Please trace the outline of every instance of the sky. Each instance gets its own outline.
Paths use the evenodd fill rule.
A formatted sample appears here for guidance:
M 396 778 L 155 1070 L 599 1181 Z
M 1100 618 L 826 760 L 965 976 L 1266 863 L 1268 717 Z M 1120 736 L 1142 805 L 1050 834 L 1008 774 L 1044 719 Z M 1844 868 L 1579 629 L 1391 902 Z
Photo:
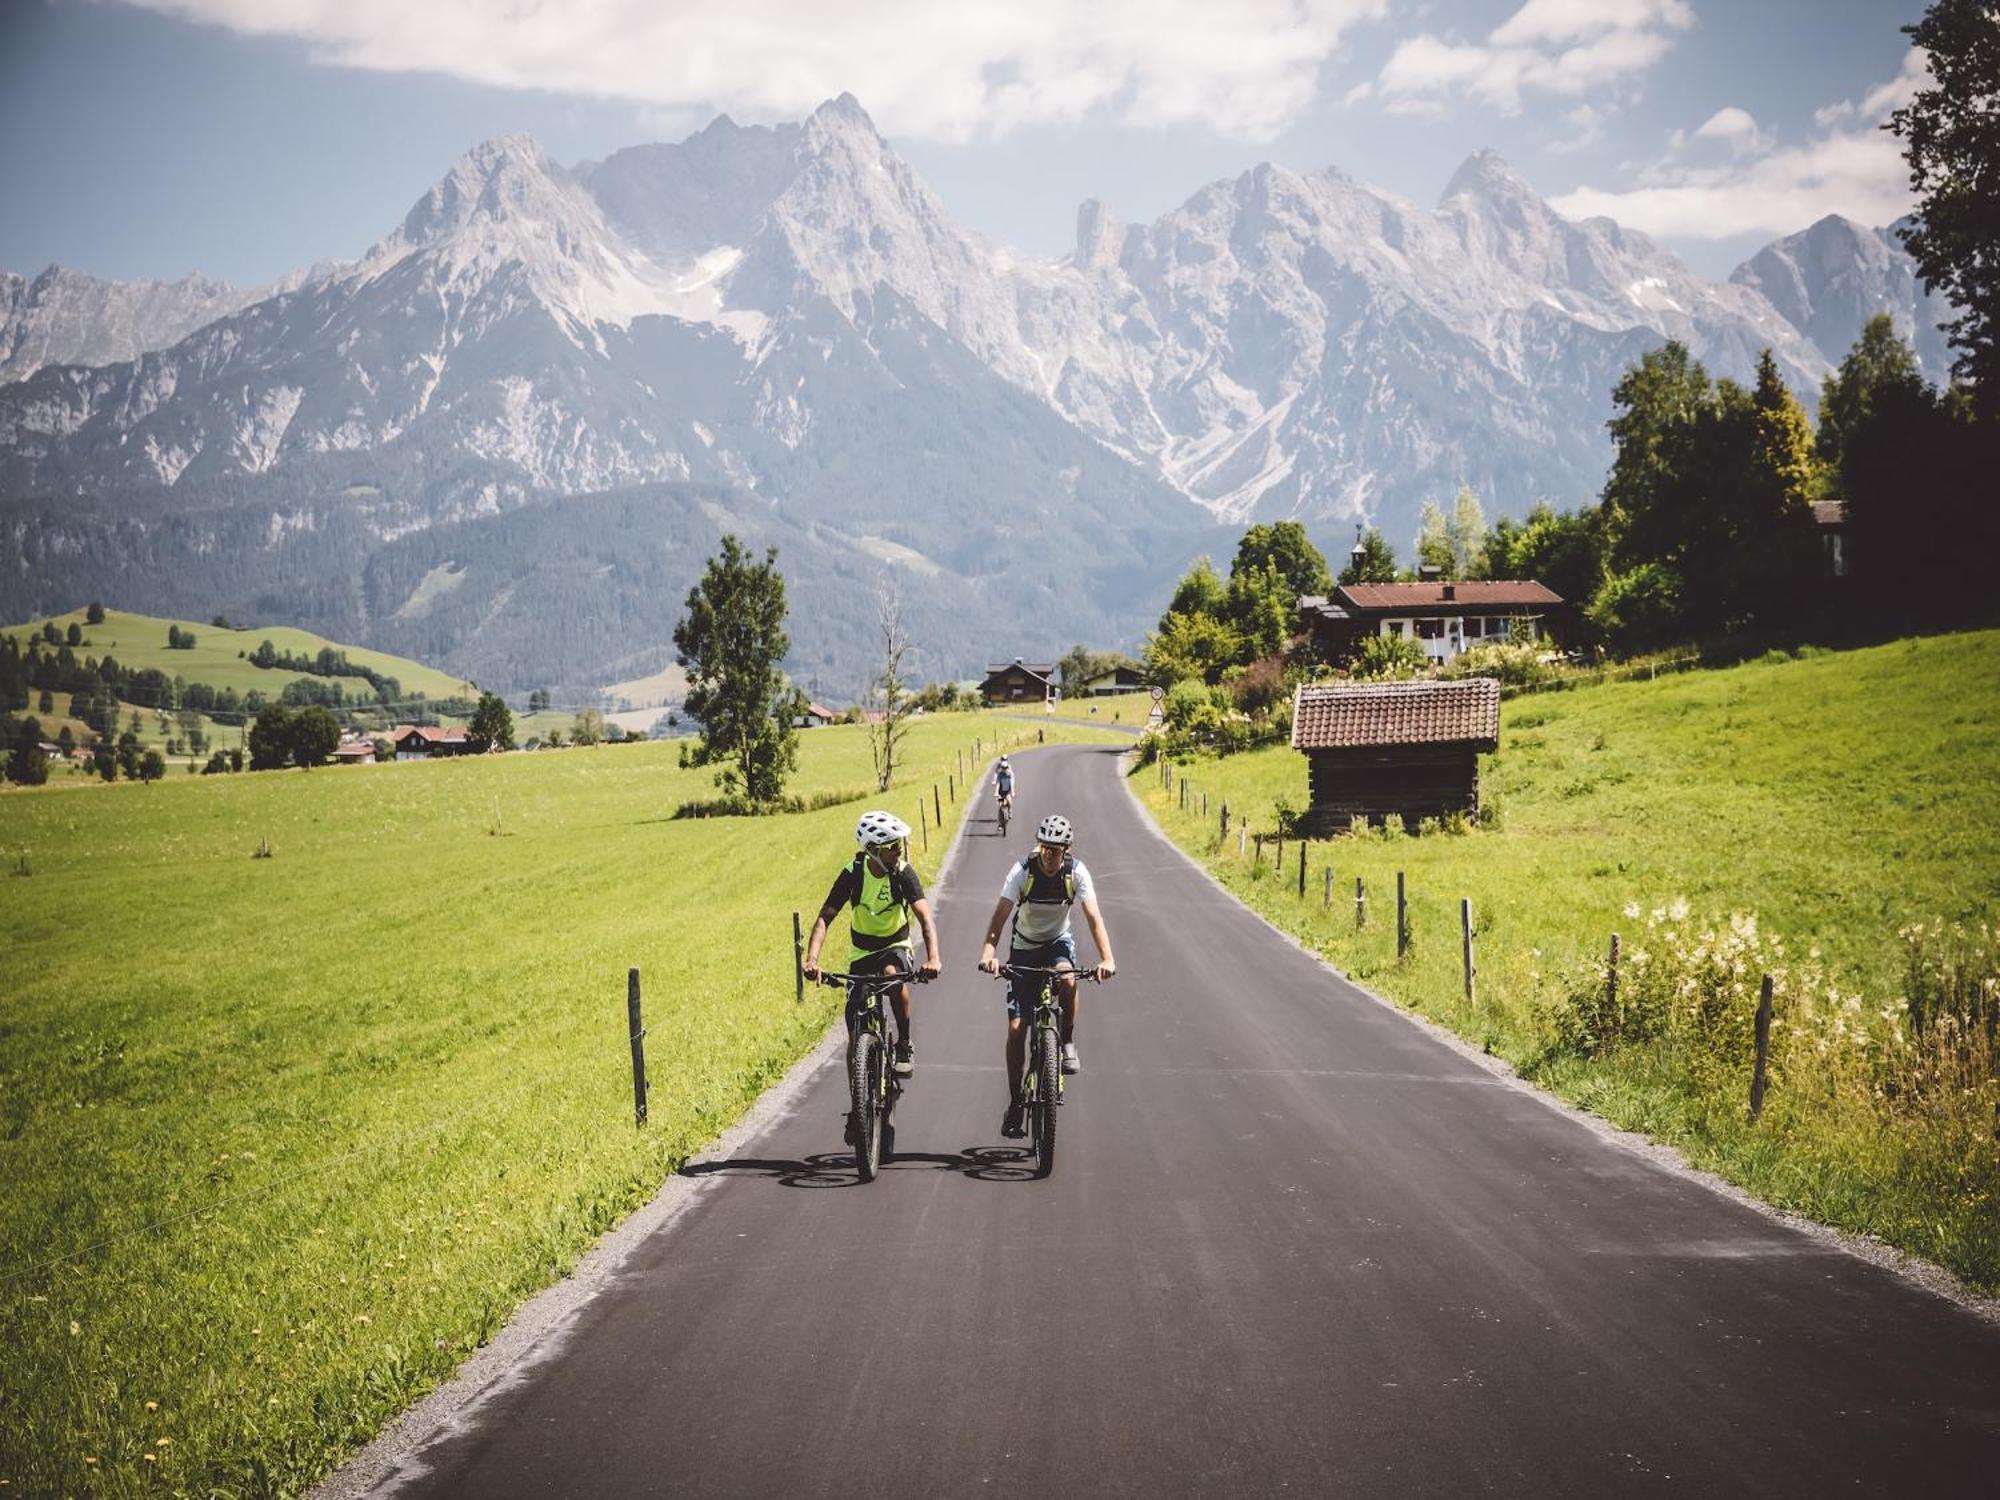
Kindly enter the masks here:
M 962 224 L 1031 256 L 1069 251 L 1079 203 L 1094 196 L 1124 221 L 1149 221 L 1218 179 L 1270 160 L 1305 172 L 1331 166 L 1424 206 L 1433 203 L 1456 165 L 1478 148 L 1494 148 L 1563 213 L 1607 215 L 1662 240 L 1702 274 L 1720 278 L 1760 246 L 1832 212 L 1883 225 L 1910 208 L 1906 169 L 1882 119 L 1924 81 L 1923 60 L 1899 29 L 1921 17 L 1922 0 L 1076 0 L 574 0 L 0 0 L 0 268 L 30 274 L 53 262 L 111 278 L 206 276 L 253 285 L 322 259 L 358 256 L 476 141 L 522 130 L 572 165 L 638 142 L 679 139 L 725 111 L 742 124 L 801 118 L 823 100 L 848 90 Z

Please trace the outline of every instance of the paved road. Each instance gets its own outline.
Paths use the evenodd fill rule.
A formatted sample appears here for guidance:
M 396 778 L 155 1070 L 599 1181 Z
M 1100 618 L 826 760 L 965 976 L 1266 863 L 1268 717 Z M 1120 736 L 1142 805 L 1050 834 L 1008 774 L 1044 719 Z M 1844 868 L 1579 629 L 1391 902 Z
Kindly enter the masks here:
M 398 1476 L 411 1492 L 458 1495 L 954 1495 L 1003 1489 L 1040 1495 L 1605 1493 L 1992 1495 L 2000 1472 L 2000 1328 L 1651 1162 L 1503 1080 L 1337 980 L 1227 899 L 1149 830 L 1103 749 L 1055 748 L 1021 756 L 1020 832 L 1007 843 L 976 821 L 940 903 L 948 976 L 919 995 L 919 1072 L 900 1112 L 900 1161 L 858 1186 L 839 1143 L 845 1084 L 836 1062 L 820 1068 L 789 1111 L 731 1159 L 694 1166 L 694 1198 L 515 1380 L 485 1396 Z M 1088 991 L 1057 1176 L 1034 1182 L 998 1130 L 1003 1097 L 999 984 L 973 972 L 979 932 L 1022 833 L 1052 808 L 1075 818 L 1122 966 L 1114 984 Z M 801 875 L 800 906 L 820 895 L 817 871 Z

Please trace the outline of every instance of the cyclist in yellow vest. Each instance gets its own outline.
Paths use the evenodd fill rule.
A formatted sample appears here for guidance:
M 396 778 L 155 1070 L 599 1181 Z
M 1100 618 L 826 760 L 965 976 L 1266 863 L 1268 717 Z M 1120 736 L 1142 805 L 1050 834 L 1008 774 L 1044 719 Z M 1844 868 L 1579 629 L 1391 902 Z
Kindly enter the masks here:
M 933 916 L 918 875 L 907 860 L 908 824 L 883 810 L 863 814 L 856 827 L 857 853 L 835 878 L 808 939 L 803 965 L 806 979 L 817 982 L 820 972 L 819 957 L 831 923 L 843 907 L 851 909 L 849 973 L 914 972 L 911 917 L 922 930 L 926 952 L 922 971 L 934 978 L 942 971 L 941 948 Z M 912 1076 L 914 1063 L 910 1012 L 911 986 L 906 982 L 889 993 L 899 1035 L 892 1069 L 899 1078 Z

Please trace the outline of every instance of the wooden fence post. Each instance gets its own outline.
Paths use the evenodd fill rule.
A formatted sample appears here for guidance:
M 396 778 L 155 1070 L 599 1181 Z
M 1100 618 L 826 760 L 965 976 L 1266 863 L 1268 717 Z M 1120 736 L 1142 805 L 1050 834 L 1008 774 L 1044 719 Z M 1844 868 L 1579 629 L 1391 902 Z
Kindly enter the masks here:
M 947 799 L 956 802 L 955 783 L 955 779 L 951 773 L 947 774 Z
M 919 804 L 920 818 L 920 828 L 923 849 L 927 852 L 928 846 L 928 830 L 927 811 L 920 798 Z
M 1302 900 L 1305 894 L 1307 875 L 1307 844 L 1301 839 L 1299 846 L 1299 853 L 1297 887 L 1297 896 Z
M 644 1049 L 645 1030 L 641 1018 L 641 989 L 640 970 L 634 966 L 628 970 L 628 1016 L 633 1076 L 635 1119 L 635 1126 L 643 1126 L 647 1119 L 648 1112 Z
M 1238 851 L 1239 859 L 1243 857 L 1247 832 L 1247 822 L 1240 822 L 1238 826 L 1239 836 L 1239 847 Z
M 1330 910 L 1331 895 L 1334 873 L 1331 863 L 1323 868 L 1323 910 Z
M 1773 978 L 1768 973 L 1763 976 L 1758 1006 L 1755 1017 L 1755 1051 L 1750 1100 L 1750 1119 L 1754 1122 L 1760 1117 L 1766 1090 L 1768 1047 L 1773 998 Z
M 802 1004 L 804 991 L 803 966 L 802 954 L 803 944 L 800 913 L 795 910 L 792 914 L 795 966 L 795 1001 Z
M 1470 898 L 1461 898 L 1461 907 L 1464 981 L 1465 998 L 1469 1004 L 1476 1005 L 1474 942 Z
M 941 802 L 939 798 L 938 789 L 934 782 L 933 787 L 933 813 L 942 833 L 942 825 Z
M 1226 800 L 1221 804 L 1220 815 L 1219 838 L 1226 839 L 1229 825 L 1229 811 Z
M 1365 891 L 1363 877 L 1358 873 L 1355 880 L 1355 924 L 1358 931 L 1365 926 Z
M 1408 945 L 1408 932 L 1405 875 L 1405 871 L 1399 870 L 1397 874 L 1397 955 L 1399 960 L 1406 956 Z
M 964 755 L 962 750 L 956 752 L 959 775 L 962 777 L 964 773 Z
M 1606 1018 L 1616 1026 L 1618 985 L 1618 975 L 1621 942 L 1619 933 L 1613 932 L 1610 938 L 1606 985 Z

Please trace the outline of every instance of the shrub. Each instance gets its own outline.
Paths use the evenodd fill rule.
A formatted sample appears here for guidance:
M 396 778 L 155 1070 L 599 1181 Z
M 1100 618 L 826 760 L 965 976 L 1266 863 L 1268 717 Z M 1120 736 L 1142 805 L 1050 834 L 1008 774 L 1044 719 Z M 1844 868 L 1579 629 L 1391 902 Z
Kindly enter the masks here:
M 1452 680 L 1480 677 L 1498 680 L 1505 687 L 1521 690 L 1529 690 L 1553 685 L 1562 675 L 1556 663 L 1542 661 L 1543 648 L 1533 643 L 1483 645 L 1470 648 L 1441 668 L 1439 676 Z
M 1402 637 L 1376 634 L 1365 637 L 1355 661 L 1353 675 L 1358 679 L 1391 680 L 1413 678 L 1425 668 L 1427 657 L 1416 641 Z

